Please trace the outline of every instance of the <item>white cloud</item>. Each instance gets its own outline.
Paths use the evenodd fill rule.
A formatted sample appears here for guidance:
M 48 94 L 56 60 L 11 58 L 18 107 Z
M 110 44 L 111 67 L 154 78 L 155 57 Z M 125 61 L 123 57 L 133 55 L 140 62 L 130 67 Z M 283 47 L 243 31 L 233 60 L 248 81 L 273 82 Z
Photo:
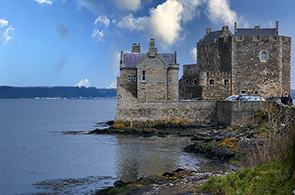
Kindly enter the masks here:
M 130 13 L 130 14 L 124 17 L 123 17 L 121 21 L 117 23 L 117 27 L 122 28 L 126 28 L 130 30 L 131 31 L 135 30 L 140 31 L 146 30 L 150 22 L 148 17 L 142 17 L 134 18 L 133 14 Z
M 101 41 L 104 42 L 104 34 L 103 30 L 101 31 L 98 30 L 100 29 L 95 28 L 92 33 L 91 36 L 91 37 L 97 41 Z
M 192 48 L 190 51 L 190 55 L 194 61 L 195 62 L 197 62 L 197 48 Z
M 209 0 L 207 6 L 207 12 L 206 14 L 213 24 L 218 25 L 233 25 L 235 21 L 238 21 L 238 19 L 237 15 L 235 11 L 230 9 L 230 4 L 229 0 Z
M 81 81 L 74 86 L 83 87 L 81 86 L 85 87 L 89 87 L 90 82 L 89 82 L 87 78 L 86 79 L 82 80 L 84 79 L 79 80 Z
M 4 40 L 4 44 L 5 44 L 13 39 L 12 38 L 12 37 L 8 35 L 9 33 L 9 31 L 13 31 L 14 29 L 14 28 L 10 26 L 10 27 L 5 30 L 2 34 L 2 39 Z
M 115 81 L 108 87 L 105 88 L 108 89 L 112 89 L 117 88 L 117 82 Z
M 159 5 L 155 8 L 150 10 L 150 17 L 151 21 L 150 34 L 153 34 L 156 39 L 159 40 L 160 45 L 164 48 L 171 45 L 176 41 L 179 39 L 182 28 L 180 24 L 182 17 L 183 8 L 182 4 L 177 1 L 173 0 L 168 0 L 164 3 Z
M 125 16 L 122 20 L 117 23 L 117 27 L 130 29 L 128 30 L 133 31 L 145 31 L 149 36 L 154 37 L 159 44 L 164 48 L 165 48 L 173 44 L 178 40 L 181 39 L 181 34 L 182 28 L 180 24 L 182 19 L 182 14 L 184 10 L 183 5 L 179 2 L 175 0 L 167 0 L 167 1 L 159 5 L 155 8 L 150 9 L 150 15 L 148 18 L 147 16 L 135 18 L 132 14 Z
M 33 0 L 35 1 L 42 5 L 45 4 L 51 5 L 53 2 L 50 0 Z
M 205 13 L 208 18 L 213 24 L 218 25 L 232 25 L 236 21 L 240 23 L 245 25 L 247 22 L 242 17 L 238 17 L 236 12 L 230 9 L 230 4 L 229 0 L 167 0 L 163 3 L 154 8 L 151 8 L 149 12 L 149 16 L 138 17 L 134 17 L 132 13 L 122 18 L 120 21 L 116 22 L 116 26 L 120 28 L 125 28 L 131 31 L 144 31 L 149 37 L 153 37 L 160 46 L 165 49 L 170 46 L 184 39 L 187 32 L 185 29 L 184 25 L 188 22 L 192 21 L 195 17 L 199 17 L 201 12 L 205 7 Z
M 0 27 L 7 26 L 8 22 L 7 20 L 1 19 L 0 20 Z
M 194 17 L 199 16 L 200 16 L 200 10 L 198 10 L 196 9 L 208 0 L 178 0 L 183 6 L 184 11 L 182 13 L 182 21 L 185 23 L 192 20 Z
M 80 9 L 84 8 L 88 9 L 96 15 L 99 15 L 100 11 L 100 4 L 104 4 L 105 3 L 104 1 L 92 0 L 75 0 L 75 1 L 77 4 L 78 10 L 82 10 Z M 102 6 L 103 7 L 102 5 L 101 8 Z
M 115 2 L 117 6 L 120 10 L 134 11 L 134 12 L 138 10 L 139 9 L 140 9 L 141 4 L 141 0 L 116 0 Z
M 110 22 L 110 21 L 105 15 L 101 15 L 99 16 L 98 16 L 93 24 L 95 25 L 100 24 L 104 24 L 107 28 L 109 26 Z
M 182 26 L 185 23 L 192 20 L 196 16 L 200 16 L 200 11 L 197 10 L 198 7 L 202 5 L 209 0 L 168 0 L 154 8 L 150 9 L 149 16 L 135 18 L 132 13 L 122 18 L 122 20 L 117 23 L 117 27 L 122 28 L 126 28 L 132 31 L 145 31 L 148 36 L 155 38 L 156 42 L 164 49 L 174 44 L 178 41 L 184 40 L 186 31 Z

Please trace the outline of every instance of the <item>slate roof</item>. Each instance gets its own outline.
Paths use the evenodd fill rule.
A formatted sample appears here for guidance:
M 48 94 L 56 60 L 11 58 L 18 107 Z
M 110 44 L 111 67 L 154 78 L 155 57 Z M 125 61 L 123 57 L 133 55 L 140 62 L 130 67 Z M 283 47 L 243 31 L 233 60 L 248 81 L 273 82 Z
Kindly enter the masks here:
M 122 67 L 131 68 L 135 68 L 137 63 L 148 53 L 123 53 L 123 62 Z M 159 53 L 159 57 L 160 55 L 164 61 L 169 64 L 174 64 L 175 62 L 175 54 L 173 53 Z
M 239 29 L 239 27 L 236 31 L 235 35 L 238 36 L 273 36 L 278 35 L 277 30 L 276 32 L 276 28 L 265 28 L 259 29 L 247 28 L 243 28 Z
M 221 38 L 221 36 L 223 32 L 221 31 L 213 31 L 215 32 L 211 32 L 205 35 L 201 41 L 202 42 L 211 41 L 215 39 L 218 39 L 220 36 Z

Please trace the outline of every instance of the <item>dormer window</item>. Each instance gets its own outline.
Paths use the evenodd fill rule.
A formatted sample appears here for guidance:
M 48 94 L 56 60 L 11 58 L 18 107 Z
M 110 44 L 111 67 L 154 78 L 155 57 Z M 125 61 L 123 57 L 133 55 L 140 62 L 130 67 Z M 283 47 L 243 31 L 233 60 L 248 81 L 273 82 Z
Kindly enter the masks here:
M 266 62 L 267 60 L 267 54 L 264 50 L 262 53 L 261 51 L 261 57 L 260 58 L 261 62 Z
M 144 81 L 146 81 L 146 70 L 142 70 L 141 80 Z

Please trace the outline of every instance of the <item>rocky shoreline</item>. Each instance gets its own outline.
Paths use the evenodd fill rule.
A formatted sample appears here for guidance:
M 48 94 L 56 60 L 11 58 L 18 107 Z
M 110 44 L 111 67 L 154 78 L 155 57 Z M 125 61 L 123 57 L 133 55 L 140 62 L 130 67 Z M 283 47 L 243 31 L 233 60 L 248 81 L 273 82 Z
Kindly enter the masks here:
M 203 155 L 214 160 L 218 160 L 223 162 L 232 164 L 235 169 L 212 173 L 208 172 L 204 173 L 198 173 L 192 170 L 181 170 L 183 174 L 175 180 L 160 178 L 147 183 L 148 178 L 142 178 L 135 182 L 126 184 L 121 181 L 117 181 L 123 185 L 121 186 L 116 186 L 96 192 L 95 194 L 122 194 L 121 192 L 125 190 L 124 194 L 210 194 L 210 192 L 201 192 L 199 189 L 210 176 L 222 176 L 241 168 L 240 164 L 245 155 L 254 151 L 256 146 L 261 140 L 258 135 L 255 135 L 254 129 L 255 125 L 248 125 L 232 127 L 233 128 L 222 126 L 213 122 L 203 122 L 205 123 L 193 124 L 180 124 L 166 123 L 160 124 L 149 129 L 141 129 L 126 127 L 117 127 L 113 125 L 106 129 L 101 130 L 97 129 L 88 133 L 91 134 L 120 134 L 144 136 L 166 136 L 170 135 L 183 136 L 189 136 L 194 143 L 185 147 L 184 152 L 191 152 Z M 162 176 L 166 174 L 170 175 L 172 179 L 180 169 L 170 173 L 164 173 Z
M 190 137 L 194 143 L 185 147 L 184 150 L 186 152 L 192 152 L 204 155 L 204 156 L 215 160 L 219 160 L 223 162 L 229 162 L 235 164 L 239 163 L 245 154 L 254 150 L 257 143 L 259 143 L 259 136 L 254 134 L 254 125 L 249 125 L 230 127 L 226 127 L 218 124 L 214 122 L 203 122 L 205 123 L 191 124 L 183 124 L 165 123 L 157 125 L 152 128 L 141 128 L 125 127 L 123 126 L 117 127 L 113 125 L 108 128 L 102 129 L 96 129 L 92 131 L 88 132 L 88 134 L 112 134 L 146 136 L 155 136 L 164 137 L 169 135 L 184 136 Z M 110 121 L 108 124 L 112 124 Z
M 121 181 L 117 181 L 114 183 L 114 187 L 111 187 L 95 192 L 95 195 L 114 195 L 118 194 L 133 195 L 138 195 L 142 194 L 147 195 L 157 195 L 155 194 L 164 195 L 179 195 L 183 194 L 190 195 L 209 195 L 212 193 L 208 191 L 203 191 L 200 189 L 209 178 L 215 176 L 217 177 L 224 176 L 237 170 L 224 171 L 200 173 L 194 170 L 178 169 L 170 173 L 165 173 L 151 176 L 146 178 L 142 178 L 134 182 L 125 183 Z

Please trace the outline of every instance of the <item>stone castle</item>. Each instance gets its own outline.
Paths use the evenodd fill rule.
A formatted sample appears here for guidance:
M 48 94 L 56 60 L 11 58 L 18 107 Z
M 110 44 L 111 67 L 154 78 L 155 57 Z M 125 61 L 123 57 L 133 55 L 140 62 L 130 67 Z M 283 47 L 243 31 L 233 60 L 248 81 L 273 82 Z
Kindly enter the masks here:
M 284 93 L 290 94 L 291 70 L 291 38 L 279 35 L 278 22 L 276 22 L 276 28 L 260 28 L 258 25 L 253 28 L 237 28 L 237 22 L 234 27 L 234 33 L 230 32 L 227 26 L 223 26 L 221 30 L 212 32 L 210 28 L 206 28 L 206 33 L 202 39 L 197 43 L 197 64 L 183 65 L 183 75 L 179 82 L 179 97 L 186 99 L 200 99 L 221 100 L 231 95 L 248 94 L 259 96 L 266 98 L 273 96 L 279 97 Z
M 251 94 L 264 97 L 275 96 L 280 96 L 284 93 L 290 93 L 291 70 L 291 38 L 278 34 L 278 21 L 275 28 L 260 28 L 258 25 L 253 28 L 237 28 L 236 22 L 233 34 L 226 25 L 222 29 L 216 32 L 207 27 L 205 36 L 197 42 L 197 63 L 183 66 L 183 77 L 178 81 L 179 64 L 177 62 L 177 53 L 158 53 L 154 39 L 149 40 L 149 51 L 146 53 L 141 53 L 141 45 L 133 43 L 131 53 L 125 53 L 121 50 L 120 63 L 120 75 L 117 79 L 117 108 L 116 112 L 115 123 L 122 122 L 131 126 L 150 126 L 167 121 L 171 121 L 175 119 L 192 123 L 199 122 L 207 119 L 218 118 L 217 113 L 223 113 L 215 110 L 218 106 L 224 108 L 217 100 L 222 100 L 231 95 L 246 94 Z M 252 110 L 260 107 L 261 103 L 253 103 L 248 103 Z M 204 101 L 179 101 L 179 99 L 196 99 Z M 227 119 L 227 124 L 232 125 L 232 118 Z M 227 113 L 234 113 L 228 110 Z

